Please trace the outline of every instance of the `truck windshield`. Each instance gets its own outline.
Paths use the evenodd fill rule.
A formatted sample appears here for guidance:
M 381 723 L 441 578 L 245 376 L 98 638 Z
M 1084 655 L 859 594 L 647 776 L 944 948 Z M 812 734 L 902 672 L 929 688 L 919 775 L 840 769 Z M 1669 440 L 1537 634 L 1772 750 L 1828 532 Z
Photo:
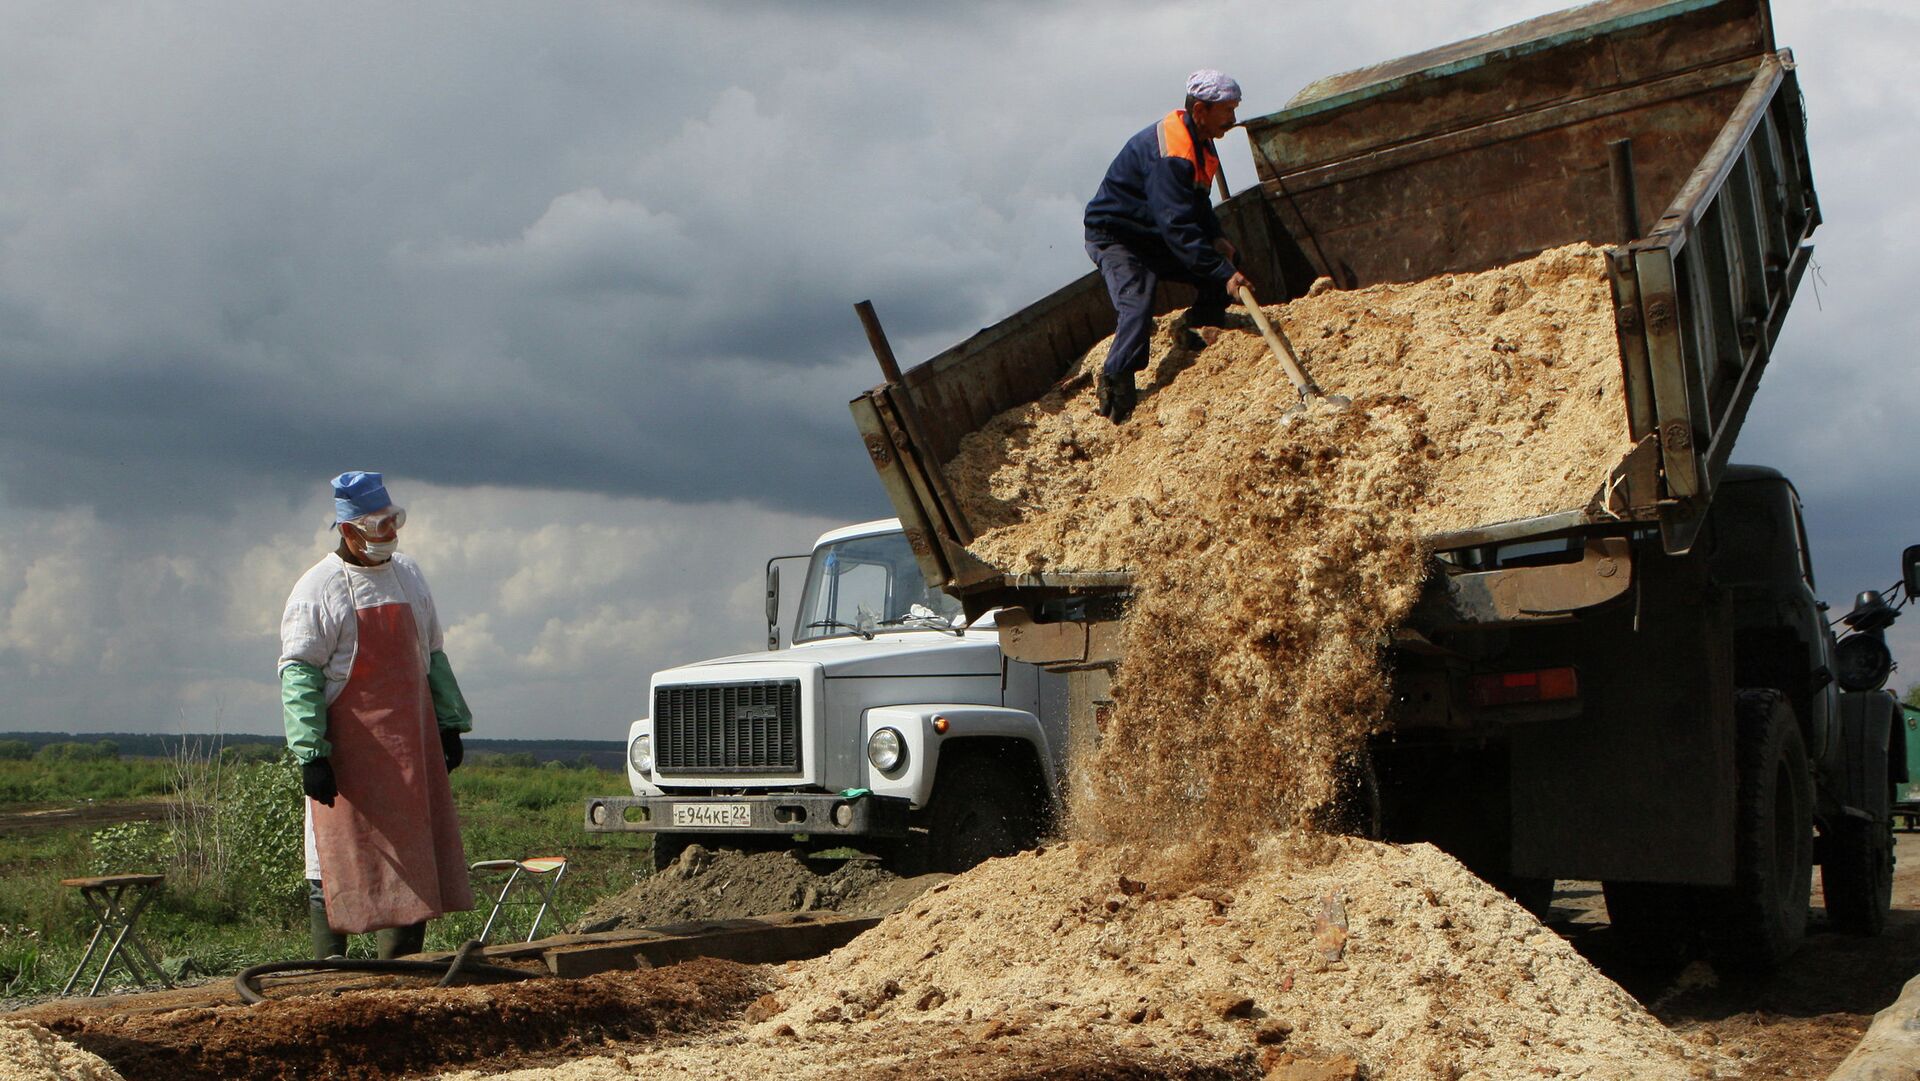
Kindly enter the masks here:
M 940 590 L 928 588 L 903 533 L 896 532 L 855 538 L 819 547 L 812 555 L 792 641 L 801 642 L 827 637 L 855 634 L 869 635 L 877 630 L 937 630 L 951 626 L 962 611 L 960 604 Z

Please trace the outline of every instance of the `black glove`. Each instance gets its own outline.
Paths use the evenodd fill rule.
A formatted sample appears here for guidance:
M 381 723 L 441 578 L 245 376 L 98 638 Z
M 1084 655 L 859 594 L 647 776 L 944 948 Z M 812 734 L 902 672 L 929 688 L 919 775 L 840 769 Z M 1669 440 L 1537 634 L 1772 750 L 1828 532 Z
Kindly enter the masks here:
M 307 796 L 326 806 L 332 807 L 338 794 L 338 789 L 334 772 L 328 759 L 322 756 L 306 763 L 302 766 L 302 787 Z
M 450 773 L 461 764 L 464 758 L 464 749 L 460 733 L 456 730 L 442 728 L 440 732 L 440 737 L 447 769 Z

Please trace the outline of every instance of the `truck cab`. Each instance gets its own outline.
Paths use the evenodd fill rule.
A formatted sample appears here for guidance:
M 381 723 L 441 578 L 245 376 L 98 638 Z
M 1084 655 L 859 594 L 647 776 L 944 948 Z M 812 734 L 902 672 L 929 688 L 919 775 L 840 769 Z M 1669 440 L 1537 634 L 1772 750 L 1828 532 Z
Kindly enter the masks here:
M 661 867 L 691 842 L 724 847 L 860 848 L 875 852 L 910 870 L 955 870 L 1032 845 L 1051 817 L 1064 768 L 1066 696 L 1064 679 L 1002 655 L 992 612 L 969 622 L 956 601 L 926 583 L 898 520 L 887 519 L 830 530 L 813 545 L 786 648 L 770 633 L 770 650 L 696 662 L 653 674 L 649 687 L 650 715 L 631 724 L 626 768 L 632 795 L 588 800 L 585 827 L 592 832 L 633 831 L 654 834 L 654 862 Z M 779 611 L 779 575 L 769 566 L 769 623 Z

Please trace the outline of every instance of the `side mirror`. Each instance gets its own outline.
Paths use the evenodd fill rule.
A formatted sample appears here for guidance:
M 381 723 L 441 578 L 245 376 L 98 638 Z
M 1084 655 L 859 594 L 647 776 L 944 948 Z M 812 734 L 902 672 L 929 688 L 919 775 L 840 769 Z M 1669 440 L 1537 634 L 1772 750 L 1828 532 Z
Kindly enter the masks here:
M 779 567 L 769 564 L 766 577 L 765 614 L 767 625 L 767 650 L 776 651 L 780 646 L 780 637 L 778 625 L 780 592 L 779 579 Z
M 1906 594 L 1909 600 L 1920 596 L 1920 544 L 1907 546 L 1903 553 L 1901 561 Z

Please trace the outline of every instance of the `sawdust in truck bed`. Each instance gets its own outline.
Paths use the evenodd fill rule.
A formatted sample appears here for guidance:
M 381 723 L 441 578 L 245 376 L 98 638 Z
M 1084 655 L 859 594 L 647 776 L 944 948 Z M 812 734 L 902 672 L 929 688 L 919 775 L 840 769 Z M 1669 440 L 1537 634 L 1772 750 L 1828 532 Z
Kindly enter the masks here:
M 1111 713 L 1097 752 L 1074 765 L 1073 823 L 1079 837 L 1160 847 L 1170 839 L 1218 837 L 1223 845 L 1202 859 L 1208 874 L 1228 873 L 1246 838 L 1276 827 L 1308 824 L 1316 810 L 1338 800 L 1366 736 L 1377 728 L 1389 699 L 1380 646 L 1420 595 L 1426 534 L 1589 505 L 1629 445 L 1608 282 L 1600 250 L 1582 243 L 1489 271 L 1344 292 L 1324 290 L 1270 310 L 1322 387 L 1354 399 L 1348 414 L 1314 411 L 1288 426 L 1281 416 L 1298 398 L 1257 331 L 1232 327 L 1196 356 L 1170 350 L 1173 315 L 1161 319 L 1135 416 L 1119 427 L 1094 414 L 1092 376 L 1107 352 L 1102 342 L 1054 393 L 1001 414 L 965 441 L 948 474 L 979 534 L 971 549 L 990 564 L 1015 572 L 1130 569 L 1135 579 Z
M 1600 248 L 1577 243 L 1495 270 L 1347 291 L 1317 288 L 1312 295 L 1264 309 L 1295 345 L 1304 366 L 1326 390 L 1352 397 L 1360 409 L 1417 427 L 1432 480 L 1423 499 L 1401 508 L 1417 533 L 1432 533 L 1585 506 L 1629 444 L 1610 292 Z M 1013 571 L 1137 569 L 1142 526 L 1129 511 L 1152 513 L 1206 477 L 1237 472 L 1257 454 L 1298 445 L 1320 446 L 1324 424 L 1307 433 L 1285 431 L 1277 419 L 1298 397 L 1251 322 L 1235 308 L 1231 327 L 1196 357 L 1170 351 L 1172 313 L 1160 320 L 1135 417 L 1118 428 L 1093 412 L 1093 374 L 1107 355 L 1108 341 L 1091 348 L 1061 390 L 1000 414 L 964 440 L 947 476 L 978 533 L 973 550 L 991 564 Z M 1363 507 L 1367 492 L 1342 493 L 1340 505 Z M 1345 443 L 1349 456 L 1366 456 L 1372 447 Z

